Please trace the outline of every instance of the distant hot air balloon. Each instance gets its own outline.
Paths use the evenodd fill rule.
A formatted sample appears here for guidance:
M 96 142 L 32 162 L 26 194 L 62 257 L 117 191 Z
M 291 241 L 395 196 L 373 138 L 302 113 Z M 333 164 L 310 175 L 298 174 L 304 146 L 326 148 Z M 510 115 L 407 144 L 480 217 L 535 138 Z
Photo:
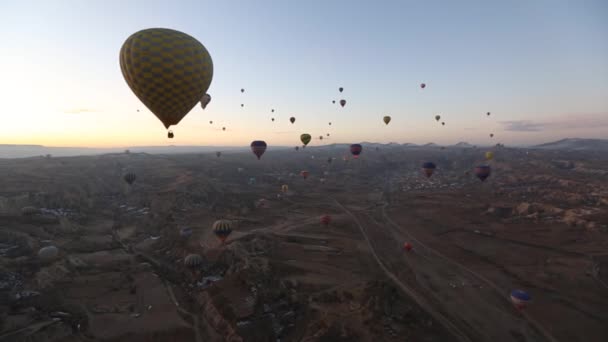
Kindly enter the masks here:
M 488 161 L 493 159 L 494 157 L 494 153 L 490 151 L 489 151 L 485 153 L 485 157 L 487 161 L 488 159 Z
M 255 140 L 257 141 L 253 141 L 250 146 L 253 153 L 254 153 L 257 157 L 259 161 L 261 157 L 264 153 L 267 147 L 267 146 L 266 142 L 259 140 Z
M 320 138 L 318 139 L 323 140 L 323 136 L 322 135 L 318 137 Z
M 299 146 L 295 146 L 295 150 L 298 151 L 299 150 Z
M 420 86 L 423 90 L 426 86 L 426 84 L 425 83 L 421 83 Z
M 440 123 L 444 126 L 445 124 L 445 122 Z
M 290 119 L 289 119 L 292 124 L 294 123 L 296 119 L 294 118 L 296 117 L 290 117 Z
M 213 124 L 213 121 L 209 121 L 210 124 Z
M 362 146 L 359 144 L 352 144 L 350 147 L 350 151 L 352 155 L 353 155 L 355 159 L 357 159 L 362 151 Z
M 438 121 L 442 118 L 441 117 L 440 115 L 436 115 L 435 118 L 436 121 Z
M 333 159 L 330 157 L 328 157 L 327 162 L 330 163 L 331 163 Z
M 222 130 L 225 131 L 226 129 L 226 127 L 222 127 Z
M 271 118 L 271 121 L 274 122 L 275 120 L 275 118 Z
M 187 267 L 194 268 L 195 268 L 201 265 L 203 261 L 201 255 L 197 254 L 188 254 L 184 259 L 184 263 Z
M 174 138 L 174 134 L 170 129 L 168 132 L 168 138 L 170 139 Z
M 126 173 L 123 178 L 129 185 L 132 185 L 136 179 L 136 175 L 134 173 L 128 172 L 130 173 Z
M 340 87 L 339 90 L 340 93 L 344 92 L 343 91 L 343 87 Z
M 486 165 L 482 165 L 475 167 L 474 172 L 477 177 L 482 181 L 484 181 L 490 176 L 491 172 L 490 166 Z
M 177 125 L 201 99 L 208 89 L 213 77 L 213 63 L 207 50 L 198 40 L 182 32 L 163 28 L 153 28 L 139 31 L 131 35 L 124 43 L 120 51 L 120 56 L 119 60 L 122 73 L 128 85 L 135 94 L 163 124 L 167 129 L 172 125 Z
M 320 217 L 320 223 L 324 225 L 324 226 L 328 226 L 331 222 L 331 216 L 326 214 L 321 216 Z
M 388 125 L 391 120 L 391 117 L 389 116 L 385 116 L 384 115 L 383 120 L 386 125 Z
M 271 109 L 271 111 L 273 114 L 275 110 L 273 109 Z
M 335 104 L 336 101 L 334 100 L 332 100 L 332 104 Z
M 412 247 L 411 243 L 407 242 L 405 242 L 403 246 L 403 247 L 406 252 L 410 252 L 411 251 L 413 247 Z
M 489 112 L 486 113 L 488 117 L 489 116 L 492 114 Z
M 331 122 L 328 123 L 331 127 L 332 123 Z
M 340 104 L 343 108 L 345 106 L 346 102 L 347 101 L 343 99 L 341 101 L 340 99 Z
M 244 107 L 244 104 L 241 104 L 241 107 Z
M 284 184 L 283 186 L 282 184 L 281 190 L 283 193 L 287 193 L 288 191 L 288 185 Z
M 427 162 L 423 163 L 422 169 L 424 173 L 427 177 L 428 178 L 433 174 L 435 169 L 436 169 L 436 165 L 434 163 L 430 162 Z
M 244 93 L 245 89 L 241 88 L 241 93 Z
M 219 151 L 217 151 L 216 154 L 217 157 L 220 157 L 221 156 L 221 152 Z
M 231 233 L 232 231 L 232 221 L 226 220 L 218 220 L 213 223 L 212 228 L 214 234 L 222 241 L 222 245 Z
M 204 94 L 200 101 L 202 109 L 206 109 L 206 106 L 210 103 L 211 99 L 211 96 L 208 94 Z
M 307 179 L 310 173 L 308 172 L 310 171 L 306 171 L 304 170 L 300 172 L 300 175 L 305 179 Z
M 310 134 L 301 134 L 300 138 L 302 142 L 304 145 L 305 146 L 310 142 L 312 138 Z
M 491 139 L 494 135 L 492 132 L 490 135 Z
M 510 298 L 515 307 L 520 310 L 524 309 L 529 303 L 531 300 L 531 296 L 526 292 L 522 290 L 517 290 L 517 289 L 511 291 Z

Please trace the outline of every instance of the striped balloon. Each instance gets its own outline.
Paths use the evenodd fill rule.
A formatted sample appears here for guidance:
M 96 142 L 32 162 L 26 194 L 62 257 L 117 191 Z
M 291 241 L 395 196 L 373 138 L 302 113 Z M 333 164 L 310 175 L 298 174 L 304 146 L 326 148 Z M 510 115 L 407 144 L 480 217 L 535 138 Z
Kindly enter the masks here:
M 213 223 L 213 224 L 212 228 L 215 235 L 220 239 L 222 243 L 224 243 L 228 236 L 231 234 L 232 230 L 232 221 L 228 220 L 218 220 Z

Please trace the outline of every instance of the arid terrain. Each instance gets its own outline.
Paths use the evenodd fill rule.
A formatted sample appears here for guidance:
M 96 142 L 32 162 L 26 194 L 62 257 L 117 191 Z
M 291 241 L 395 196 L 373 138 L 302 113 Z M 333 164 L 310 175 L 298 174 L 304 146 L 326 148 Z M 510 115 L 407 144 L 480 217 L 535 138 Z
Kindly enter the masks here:
M 351 159 L 347 147 L 340 145 L 296 150 L 268 150 L 259 161 L 249 152 L 160 155 L 140 153 L 107 154 L 96 156 L 0 159 L 0 341 L 386 341 L 534 341 L 603 342 L 608 340 L 608 153 L 600 152 L 493 147 L 492 174 L 484 183 L 474 176 L 473 167 L 485 163 L 484 149 L 471 147 L 414 147 L 365 144 L 360 159 Z M 210 229 L 217 219 L 231 220 L 235 228 L 223 245 Z M 518 311 L 508 297 L 512 289 L 526 290 L 533 298 L 527 308 Z M 45 246 L 56 246 L 60 253 L 50 261 L 37 254 Z M 432 160 L 438 168 L 428 180 L 421 172 L 421 164 Z M 189 254 L 200 254 L 202 261 L 193 266 L 184 264 Z M 138 176 L 131 187 L 122 178 L 128 171 Z M 328 226 L 319 222 L 322 214 L 332 217 Z M 302 169 L 311 172 L 307 180 L 299 176 Z M 402 248 L 407 241 L 414 247 L 409 253 Z M 188 226 L 192 235 L 179 234 Z

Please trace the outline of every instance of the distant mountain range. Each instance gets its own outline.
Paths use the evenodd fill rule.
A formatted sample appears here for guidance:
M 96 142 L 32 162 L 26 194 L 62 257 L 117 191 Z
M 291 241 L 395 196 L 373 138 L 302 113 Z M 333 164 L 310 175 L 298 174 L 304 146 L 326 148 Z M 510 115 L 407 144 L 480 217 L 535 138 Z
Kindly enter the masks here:
M 608 139 L 589 139 L 571 138 L 567 138 L 558 141 L 532 146 L 532 148 L 541 149 L 572 150 L 581 150 L 608 151 Z
M 50 155 L 58 157 L 63 156 L 94 155 L 114 153 L 122 153 L 127 149 L 133 153 L 168 154 L 191 153 L 211 153 L 216 151 L 229 152 L 237 152 L 250 151 L 248 146 L 239 147 L 231 146 L 147 146 L 120 148 L 93 148 L 71 147 L 48 147 L 40 145 L 24 145 L 0 144 L 0 158 L 23 158 Z M 589 139 L 569 138 L 553 142 L 528 147 L 526 148 L 565 150 L 573 150 L 608 151 L 608 139 Z M 360 142 L 364 147 L 373 148 L 377 147 L 382 148 L 393 148 L 397 147 L 418 148 L 437 148 L 441 146 L 432 142 L 424 145 L 418 145 L 411 143 L 400 144 L 392 142 L 388 144 L 365 142 Z M 350 144 L 334 144 L 319 146 L 309 146 L 308 148 L 316 149 L 321 148 L 348 148 Z M 466 142 L 461 142 L 448 146 L 451 148 L 472 148 L 474 146 Z M 290 149 L 294 147 L 280 146 L 273 146 L 274 149 Z

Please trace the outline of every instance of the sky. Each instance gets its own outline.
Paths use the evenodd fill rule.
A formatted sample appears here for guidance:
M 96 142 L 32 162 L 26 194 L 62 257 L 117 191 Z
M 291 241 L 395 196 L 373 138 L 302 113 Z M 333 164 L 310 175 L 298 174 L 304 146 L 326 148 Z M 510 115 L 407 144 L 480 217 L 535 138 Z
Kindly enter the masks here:
M 324 141 L 313 139 L 312 145 L 369 141 L 453 144 L 463 140 L 475 144 L 526 145 L 569 137 L 608 138 L 608 1 L 515 0 L 511 1 L 407 1 L 308 0 L 126 1 L 9 1 L 0 1 L 0 93 L 2 98 L 0 144 L 38 144 L 50 146 L 113 147 L 151 145 L 247 145 L 253 140 L 264 139 L 269 145 L 298 146 L 300 134 L 325 135 Z M 152 27 L 170 28 L 187 33 L 205 45 L 214 62 L 214 76 L 208 92 L 213 98 L 206 111 L 197 106 L 174 128 L 175 138 L 169 141 L 162 123 L 139 101 L 123 79 L 118 58 L 121 46 L 132 33 Z M 384 115 L 393 117 L 388 126 L 381 121 Z M 346 99 L 344 109 L 331 102 Z M 445 126 L 433 119 L 439 113 Z M 296 124 L 288 123 L 290 115 L 296 117 Z

